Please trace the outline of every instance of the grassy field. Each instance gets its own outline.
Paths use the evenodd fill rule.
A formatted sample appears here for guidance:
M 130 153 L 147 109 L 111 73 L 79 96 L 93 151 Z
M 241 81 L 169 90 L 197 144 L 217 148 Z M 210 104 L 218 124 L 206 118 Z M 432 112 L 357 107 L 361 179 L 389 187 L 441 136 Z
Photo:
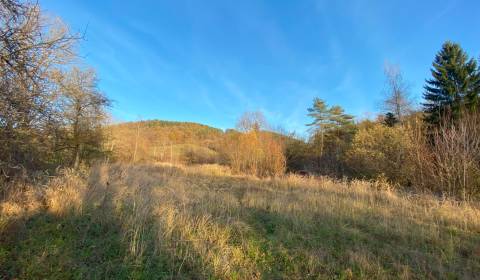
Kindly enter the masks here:
M 417 195 L 394 192 L 385 182 L 337 181 L 326 178 L 302 178 L 294 175 L 276 179 L 259 179 L 229 174 L 228 170 L 216 165 L 207 165 L 194 167 L 141 165 L 104 165 L 80 172 L 65 170 L 63 175 L 48 181 L 7 190 L 0 206 L 0 278 L 37 279 L 308 279 L 474 279 L 480 277 L 480 211 L 478 206 L 457 203 L 425 195 Z

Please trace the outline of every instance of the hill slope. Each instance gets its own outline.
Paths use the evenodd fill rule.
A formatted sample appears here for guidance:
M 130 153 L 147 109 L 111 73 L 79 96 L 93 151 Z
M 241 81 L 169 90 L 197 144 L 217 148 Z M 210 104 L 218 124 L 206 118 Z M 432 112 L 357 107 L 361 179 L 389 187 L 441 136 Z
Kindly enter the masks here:
M 225 148 L 227 136 L 233 136 L 240 133 L 230 128 L 226 131 L 202 124 L 190 122 L 179 122 L 155 120 L 150 120 L 146 121 L 121 123 L 109 126 L 106 130 L 109 140 L 106 145 L 106 150 L 111 151 L 115 160 L 122 162 L 163 162 L 188 164 L 219 163 L 225 163 L 224 155 L 222 155 L 222 149 L 225 153 Z M 261 134 L 268 135 L 282 143 L 286 143 L 291 140 L 298 141 L 291 137 L 274 132 L 268 131 L 262 131 Z
M 107 145 L 107 149 L 112 151 L 116 159 L 122 161 L 154 161 L 192 163 L 212 163 L 218 160 L 217 148 L 224 133 L 222 130 L 201 124 L 189 122 L 178 122 L 154 120 L 133 122 L 116 124 L 107 128 L 107 133 L 110 139 Z

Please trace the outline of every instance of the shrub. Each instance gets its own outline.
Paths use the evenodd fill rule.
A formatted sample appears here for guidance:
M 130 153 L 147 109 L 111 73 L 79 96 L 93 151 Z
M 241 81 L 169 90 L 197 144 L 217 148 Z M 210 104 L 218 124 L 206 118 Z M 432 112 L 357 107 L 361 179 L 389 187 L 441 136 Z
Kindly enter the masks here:
M 431 152 L 434 164 L 433 170 L 436 181 L 432 187 L 436 190 L 450 196 L 455 196 L 465 200 L 469 200 L 476 197 L 480 194 L 480 118 L 478 114 L 468 114 L 452 124 L 442 125 L 433 131 L 432 136 Z
M 84 205 L 85 196 L 87 195 L 88 186 L 83 177 L 85 174 L 73 169 L 64 169 L 59 171 L 59 176 L 52 179 L 47 186 L 45 190 L 45 203 L 49 211 L 54 214 L 62 216 L 73 213 L 78 214 L 82 212 Z M 87 173 L 85 169 L 83 173 Z
M 410 174 L 413 167 L 410 157 L 412 144 L 407 128 L 400 126 L 394 127 L 390 127 L 379 124 L 373 124 L 360 128 L 354 137 L 350 148 L 347 154 L 347 161 L 350 168 L 356 176 L 371 178 L 375 178 L 381 176 L 385 176 L 390 180 L 405 185 L 411 183 L 408 174 Z
M 263 177 L 280 175 L 284 173 L 286 165 L 286 161 L 283 152 L 283 147 L 280 140 L 276 139 L 275 136 L 267 132 L 252 130 L 252 131 L 243 133 L 235 132 L 230 132 L 226 137 L 223 152 L 225 159 L 232 169 L 233 172 L 242 173 Z
M 212 164 L 218 162 L 218 154 L 213 150 L 206 147 L 203 147 L 195 145 L 187 145 L 184 152 L 183 153 L 185 163 L 190 164 Z

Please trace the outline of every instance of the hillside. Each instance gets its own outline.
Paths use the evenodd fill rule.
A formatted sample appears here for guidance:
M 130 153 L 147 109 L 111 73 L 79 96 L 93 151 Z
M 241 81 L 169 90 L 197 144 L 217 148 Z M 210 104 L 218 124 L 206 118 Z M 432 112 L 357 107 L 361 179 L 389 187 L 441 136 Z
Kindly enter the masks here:
M 107 149 L 111 151 L 116 159 L 122 161 L 142 161 L 196 163 L 212 163 L 218 161 L 218 145 L 224 133 L 222 130 L 201 124 L 189 122 L 179 122 L 155 120 L 150 120 L 146 121 L 121 123 L 109 126 L 106 129 L 110 139 L 106 145 Z
M 473 206 L 427 195 L 415 195 L 394 191 L 384 182 L 352 181 L 338 181 L 326 178 L 304 178 L 291 175 L 273 179 L 259 179 L 249 176 L 232 176 L 227 168 L 216 165 L 184 166 L 114 164 L 99 166 L 80 172 L 65 170 L 62 175 L 43 184 L 25 186 L 22 191 L 10 189 L 0 206 L 0 278 L 11 279 L 283 279 L 475 279 L 480 271 L 480 211 Z
M 197 123 L 189 122 L 180 122 L 157 120 L 148 120 L 146 121 L 121 123 L 112 125 L 106 128 L 108 140 L 105 145 L 105 149 L 110 151 L 115 160 L 123 162 L 163 162 L 189 164 L 217 163 L 224 164 L 226 161 L 224 153 L 229 139 L 238 137 L 239 132 L 233 129 L 229 129 L 225 131 L 209 126 Z M 271 139 L 276 139 L 279 143 L 283 143 L 285 149 L 285 144 L 294 138 L 270 131 L 262 131 L 259 133 Z M 236 149 L 239 147 L 231 147 Z

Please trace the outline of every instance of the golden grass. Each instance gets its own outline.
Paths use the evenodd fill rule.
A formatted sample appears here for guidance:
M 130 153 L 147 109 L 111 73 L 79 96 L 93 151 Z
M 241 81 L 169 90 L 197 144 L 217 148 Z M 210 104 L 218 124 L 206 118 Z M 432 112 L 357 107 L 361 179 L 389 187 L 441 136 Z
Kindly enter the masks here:
M 163 264 L 161 278 L 276 279 L 360 278 L 369 279 L 397 278 L 401 279 L 472 278 L 478 277 L 480 270 L 480 211 L 477 205 L 461 203 L 432 196 L 397 192 L 388 187 L 385 182 L 347 181 L 289 175 L 282 178 L 261 179 L 243 176 L 235 176 L 222 166 L 214 165 L 199 166 L 133 165 L 98 166 L 83 175 L 68 170 L 61 176 L 50 181 L 41 194 L 32 191 L 32 187 L 14 197 L 10 197 L 1 203 L 1 218 L 3 222 L 29 216 L 34 212 L 45 211 L 57 217 L 95 215 L 96 222 L 104 224 L 113 219 L 119 222 L 122 243 L 130 260 L 138 266 L 157 256 Z

